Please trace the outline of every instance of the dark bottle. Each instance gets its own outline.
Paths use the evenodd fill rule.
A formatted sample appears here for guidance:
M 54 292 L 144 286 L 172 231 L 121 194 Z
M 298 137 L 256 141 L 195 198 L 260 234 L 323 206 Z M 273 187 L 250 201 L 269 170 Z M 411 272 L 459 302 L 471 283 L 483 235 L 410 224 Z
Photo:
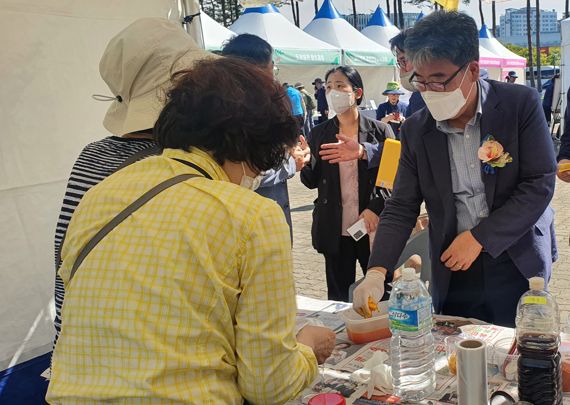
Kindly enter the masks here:
M 554 298 L 548 292 L 544 291 L 544 278 L 536 277 L 529 280 L 530 290 L 521 297 L 518 304 L 516 322 L 517 346 L 520 356 L 518 362 L 518 377 L 519 399 L 538 405 L 562 405 L 562 390 L 561 357 L 558 350 L 560 344 L 558 307 Z

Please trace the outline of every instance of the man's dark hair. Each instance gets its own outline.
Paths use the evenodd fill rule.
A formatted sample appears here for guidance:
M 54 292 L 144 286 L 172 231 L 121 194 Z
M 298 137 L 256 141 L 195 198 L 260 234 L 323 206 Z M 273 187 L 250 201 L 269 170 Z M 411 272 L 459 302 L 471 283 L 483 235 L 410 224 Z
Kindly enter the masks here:
M 199 61 L 190 69 L 175 73 L 173 77 L 173 87 L 167 92 L 165 105 L 154 127 L 154 137 L 159 146 L 189 151 L 194 147 L 210 152 L 219 164 L 229 161 L 234 162 L 247 162 L 252 169 L 262 171 L 280 167 L 285 159 L 287 149 L 297 144 L 298 122 L 292 117 L 290 102 L 283 88 L 263 69 L 237 58 L 220 58 Z
M 356 101 L 359 106 L 364 98 L 364 90 L 362 78 L 357 70 L 351 66 L 344 65 L 342 66 L 335 67 L 326 72 L 325 78 L 325 82 L 327 82 L 329 76 L 336 72 L 341 72 L 345 76 L 346 76 L 352 86 L 353 90 L 362 89 L 363 93 L 361 97 Z
M 412 30 L 407 34 L 404 47 L 407 59 L 416 67 L 428 62 L 439 60 L 447 60 L 459 67 L 473 61 L 479 61 L 479 38 L 477 26 L 473 18 L 463 13 L 452 11 L 436 11 L 423 18 L 415 24 Z
M 273 53 L 273 48 L 267 41 L 255 35 L 249 34 L 241 34 L 231 38 L 225 43 L 221 53 L 224 56 L 239 57 L 255 65 L 266 66 L 272 61 Z
M 396 51 L 402 52 L 405 52 L 405 40 L 407 36 L 410 31 L 410 29 L 405 29 L 407 30 L 403 30 L 398 34 L 389 40 L 391 50 L 395 55 Z

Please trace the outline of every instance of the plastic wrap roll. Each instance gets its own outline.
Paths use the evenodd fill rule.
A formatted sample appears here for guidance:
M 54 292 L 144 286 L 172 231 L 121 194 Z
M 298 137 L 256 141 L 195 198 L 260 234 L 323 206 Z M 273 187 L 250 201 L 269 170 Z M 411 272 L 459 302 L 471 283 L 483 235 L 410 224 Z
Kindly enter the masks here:
M 457 343 L 457 381 L 458 405 L 485 405 L 488 403 L 487 396 L 487 379 L 486 356 L 486 347 L 485 343 L 479 340 L 464 340 Z

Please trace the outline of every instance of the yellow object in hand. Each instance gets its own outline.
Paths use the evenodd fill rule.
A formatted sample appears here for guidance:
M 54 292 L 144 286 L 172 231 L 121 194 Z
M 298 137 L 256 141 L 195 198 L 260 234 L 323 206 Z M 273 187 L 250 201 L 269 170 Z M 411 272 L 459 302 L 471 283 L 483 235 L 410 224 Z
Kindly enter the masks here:
M 561 172 L 570 171 L 570 163 L 560 163 L 558 167 L 558 171 Z

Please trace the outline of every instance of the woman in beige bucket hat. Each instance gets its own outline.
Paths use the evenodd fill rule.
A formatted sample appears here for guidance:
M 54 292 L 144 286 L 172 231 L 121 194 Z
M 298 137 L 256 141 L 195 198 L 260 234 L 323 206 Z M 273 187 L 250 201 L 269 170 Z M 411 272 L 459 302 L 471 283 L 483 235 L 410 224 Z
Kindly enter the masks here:
M 171 74 L 175 71 L 190 67 L 195 60 L 214 55 L 201 50 L 189 35 L 177 23 L 161 18 L 143 18 L 134 22 L 116 35 L 110 40 L 104 52 L 99 65 L 101 77 L 108 84 L 113 96 L 94 95 L 95 100 L 112 102 L 105 116 L 103 124 L 113 135 L 87 145 L 80 154 L 72 169 L 56 229 L 55 240 L 56 264 L 55 298 L 56 314 L 55 322 L 56 334 L 56 343 L 61 329 L 61 311 L 64 295 L 64 285 L 57 272 L 61 264 L 60 257 L 60 249 L 72 215 L 85 192 L 121 167 L 150 155 L 161 152 L 152 138 L 152 129 L 162 109 L 164 101 L 164 92 L 170 83 Z

